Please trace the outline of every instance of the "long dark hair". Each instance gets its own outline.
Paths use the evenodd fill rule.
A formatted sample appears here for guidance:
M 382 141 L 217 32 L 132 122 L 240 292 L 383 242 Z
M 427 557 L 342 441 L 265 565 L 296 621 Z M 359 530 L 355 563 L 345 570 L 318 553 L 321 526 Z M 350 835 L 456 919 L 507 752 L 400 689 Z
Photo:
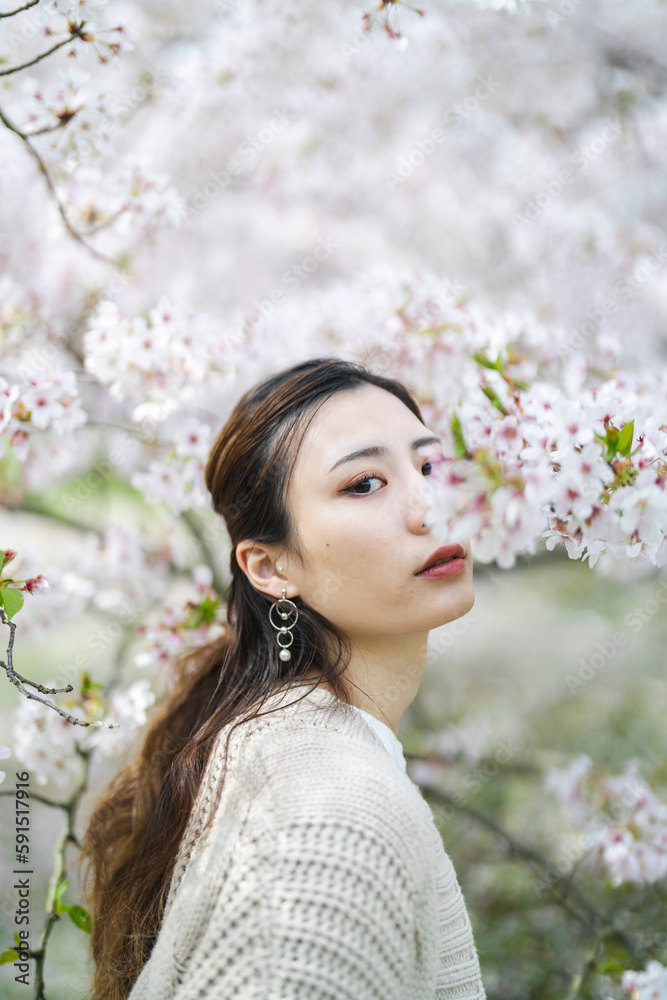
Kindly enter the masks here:
M 288 662 L 282 661 L 268 614 L 272 599 L 255 589 L 236 561 L 235 546 L 244 538 L 279 547 L 303 561 L 297 532 L 286 503 L 287 486 L 302 437 L 319 407 L 333 394 L 371 384 L 393 393 L 424 423 L 418 406 L 404 384 L 372 372 L 361 364 L 332 357 L 310 359 L 267 378 L 242 396 L 216 439 L 206 465 L 206 482 L 216 512 L 223 517 L 232 545 L 230 561 L 231 582 L 226 595 L 227 619 L 224 635 L 211 644 L 187 652 L 174 660 L 174 687 L 155 709 L 137 755 L 117 773 L 96 803 L 83 838 L 80 862 L 87 861 L 85 900 L 92 917 L 91 950 L 95 968 L 90 1000 L 124 1000 L 149 956 L 159 930 L 178 849 L 215 738 L 227 724 L 255 719 L 268 695 L 319 670 L 315 686 L 322 683 L 341 700 L 351 704 L 349 685 L 343 675 L 352 655 L 348 637 L 312 607 L 295 597 L 300 619 Z

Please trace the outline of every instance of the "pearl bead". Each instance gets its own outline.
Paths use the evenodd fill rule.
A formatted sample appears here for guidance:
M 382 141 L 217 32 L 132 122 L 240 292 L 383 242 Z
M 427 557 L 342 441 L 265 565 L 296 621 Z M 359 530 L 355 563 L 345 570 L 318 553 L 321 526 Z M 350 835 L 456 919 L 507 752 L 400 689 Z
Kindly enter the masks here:
M 289 661 L 291 658 L 291 652 L 287 649 L 282 649 L 279 656 L 282 661 Z

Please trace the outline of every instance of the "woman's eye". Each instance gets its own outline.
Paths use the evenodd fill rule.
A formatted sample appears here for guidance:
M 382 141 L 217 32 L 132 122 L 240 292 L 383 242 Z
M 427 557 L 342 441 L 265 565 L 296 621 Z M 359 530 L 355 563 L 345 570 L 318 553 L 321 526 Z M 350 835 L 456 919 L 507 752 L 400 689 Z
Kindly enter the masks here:
M 353 493 L 356 495 L 367 495 L 378 491 L 372 489 L 366 488 L 366 484 L 370 483 L 373 479 L 383 483 L 383 478 L 375 474 L 365 474 L 364 476 L 343 490 L 344 493 Z M 427 460 L 422 467 L 422 474 L 427 468 L 426 476 L 432 471 L 433 463 Z
M 381 481 L 380 477 L 375 475 L 365 475 L 362 479 L 358 480 L 345 490 L 345 492 L 356 492 L 357 488 L 364 486 L 372 480 L 376 480 Z M 360 493 L 355 494 L 358 495 L 364 495 L 372 492 L 376 492 L 376 490 L 365 489 Z

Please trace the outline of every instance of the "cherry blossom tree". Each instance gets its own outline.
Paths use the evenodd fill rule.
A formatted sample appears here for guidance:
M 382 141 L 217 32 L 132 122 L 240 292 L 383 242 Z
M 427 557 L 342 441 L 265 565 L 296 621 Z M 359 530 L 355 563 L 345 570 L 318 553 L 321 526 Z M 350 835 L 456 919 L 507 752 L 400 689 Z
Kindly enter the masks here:
M 226 582 L 218 550 L 226 543 L 209 504 L 202 474 L 212 438 L 242 392 L 263 376 L 307 357 L 337 354 L 408 382 L 447 456 L 423 488 L 434 533 L 446 540 L 472 539 L 476 561 L 508 570 L 535 554 L 561 550 L 602 577 L 664 579 L 667 560 L 667 426 L 665 182 L 661 155 L 667 130 L 666 76 L 659 40 L 667 15 L 657 0 L 629 8 L 618 0 L 456 0 L 417 8 L 397 0 L 369 7 L 268 0 L 217 0 L 206 6 L 32 0 L 0 16 L 0 185 L 0 489 L 7 512 L 30 514 L 79 532 L 81 542 L 57 560 L 7 539 L 0 585 L 0 618 L 9 638 L 3 670 L 22 696 L 1 754 L 42 786 L 52 781 L 68 799 L 46 800 L 67 815 L 67 832 L 58 847 L 41 946 L 32 947 L 36 997 L 45 996 L 44 963 L 50 928 L 63 912 L 85 931 L 87 913 L 67 902 L 66 850 L 93 756 L 114 761 L 139 733 L 175 653 L 224 633 Z M 662 791 L 632 762 L 615 774 L 582 756 L 544 769 L 544 790 L 560 808 L 563 869 L 437 783 L 452 765 L 481 766 L 490 750 L 489 740 L 463 726 L 442 731 L 413 770 L 438 807 L 466 811 L 535 868 L 536 895 L 546 894 L 586 928 L 591 950 L 563 996 L 590 997 L 597 978 L 611 970 L 618 996 L 665 996 L 666 941 L 642 952 L 632 928 L 612 914 L 624 887 L 660 887 L 667 873 L 667 808 Z M 104 617 L 74 665 L 41 685 L 18 673 L 15 634 L 37 639 L 87 614 Z M 157 514 L 142 521 L 91 518 L 91 504 L 109 484 L 120 485 Z M 604 912 L 573 883 L 590 869 L 607 881 L 609 898 Z M 116 647 L 112 674 L 103 684 L 95 677 L 95 657 Z M 610 941 L 625 950 L 613 970 L 602 959 Z M 23 954 L 18 939 L 2 958 L 12 963 Z M 121 676 L 134 640 L 131 682 Z

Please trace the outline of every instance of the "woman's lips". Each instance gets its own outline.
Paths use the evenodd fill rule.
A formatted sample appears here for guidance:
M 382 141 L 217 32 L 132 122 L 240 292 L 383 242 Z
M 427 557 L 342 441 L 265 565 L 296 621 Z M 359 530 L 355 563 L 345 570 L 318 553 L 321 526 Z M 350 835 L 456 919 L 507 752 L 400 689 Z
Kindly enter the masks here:
M 465 564 L 465 557 L 466 555 L 464 547 L 458 543 L 453 543 L 443 546 L 441 546 L 426 559 L 421 568 L 415 575 L 431 575 L 435 573 L 435 570 L 443 570 L 447 568 L 449 572 L 438 575 L 451 575 L 461 570 Z M 432 568 L 433 564 L 442 560 L 451 560 L 450 562 L 446 562 L 439 566 Z
M 416 574 L 419 578 L 432 579 L 439 579 L 455 575 L 465 569 L 465 558 L 455 557 L 450 560 Z

